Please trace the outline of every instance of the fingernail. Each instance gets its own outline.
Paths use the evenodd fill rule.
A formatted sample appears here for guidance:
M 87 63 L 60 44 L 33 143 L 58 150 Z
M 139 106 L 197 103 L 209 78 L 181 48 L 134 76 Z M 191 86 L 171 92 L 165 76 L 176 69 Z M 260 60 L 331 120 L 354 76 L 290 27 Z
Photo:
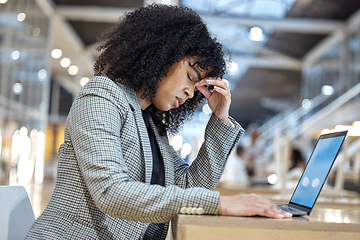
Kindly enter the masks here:
M 282 214 L 278 214 L 279 219 L 280 218 L 283 218 L 285 216 Z
M 292 214 L 288 213 L 285 213 L 285 216 L 288 217 L 292 217 Z

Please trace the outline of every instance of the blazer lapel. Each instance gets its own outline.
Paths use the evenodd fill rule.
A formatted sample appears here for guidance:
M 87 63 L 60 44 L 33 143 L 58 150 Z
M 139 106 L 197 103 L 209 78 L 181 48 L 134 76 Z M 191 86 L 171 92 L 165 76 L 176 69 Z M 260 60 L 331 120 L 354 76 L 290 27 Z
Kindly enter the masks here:
M 150 124 L 155 134 L 156 140 L 158 144 L 163 161 L 164 165 L 164 174 L 165 186 L 170 184 L 173 183 L 174 180 L 173 179 L 174 177 L 172 173 L 174 172 L 173 165 L 172 163 L 171 165 L 170 159 L 168 156 L 168 154 L 166 148 L 168 140 L 166 137 L 160 137 L 158 130 L 155 126 L 151 118 L 150 119 Z
M 137 126 L 138 131 L 141 144 L 141 148 L 143 152 L 144 156 L 145 164 L 145 183 L 151 184 L 151 180 L 153 167 L 152 152 L 150 143 L 147 130 L 143 119 L 140 105 L 135 92 L 134 90 L 126 86 L 122 85 L 127 93 L 126 95 L 128 96 L 128 101 L 132 110 L 134 114 L 134 118 Z
M 150 143 L 147 130 L 142 116 L 141 110 L 139 111 L 135 109 L 134 113 L 135 115 L 135 119 L 137 127 L 139 134 L 142 149 L 144 154 L 145 164 L 145 183 L 149 183 L 150 185 L 152 175 L 153 163 L 152 156 L 152 152 Z

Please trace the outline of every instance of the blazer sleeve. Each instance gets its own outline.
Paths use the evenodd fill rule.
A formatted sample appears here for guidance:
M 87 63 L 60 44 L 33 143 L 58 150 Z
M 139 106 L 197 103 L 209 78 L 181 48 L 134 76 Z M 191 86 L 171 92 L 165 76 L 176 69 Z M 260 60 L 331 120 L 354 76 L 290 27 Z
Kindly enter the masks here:
M 244 129 L 233 119 L 229 117 L 231 124 L 227 124 L 218 119 L 213 113 L 206 127 L 205 132 L 204 141 L 196 157 L 190 166 L 176 153 L 174 153 L 174 159 L 176 159 L 175 184 L 183 188 L 198 187 L 203 187 L 211 190 L 215 188 L 220 179 L 227 160 L 232 150 L 237 143 L 244 132 Z
M 132 181 L 129 177 L 122 151 L 121 144 L 120 132 L 124 126 L 124 122 L 126 117 L 126 110 L 122 109 L 109 98 L 93 94 L 81 94 L 74 102 L 68 117 L 67 127 L 76 156 L 82 177 L 94 203 L 104 213 L 114 217 L 118 217 L 127 220 L 134 221 L 158 223 L 170 221 L 184 206 L 204 209 L 204 214 L 216 214 L 218 205 L 219 193 L 203 188 L 196 188 L 184 189 L 174 185 L 164 187 L 157 185 L 151 185 L 136 181 Z M 142 161 L 142 159 L 135 159 L 132 161 Z

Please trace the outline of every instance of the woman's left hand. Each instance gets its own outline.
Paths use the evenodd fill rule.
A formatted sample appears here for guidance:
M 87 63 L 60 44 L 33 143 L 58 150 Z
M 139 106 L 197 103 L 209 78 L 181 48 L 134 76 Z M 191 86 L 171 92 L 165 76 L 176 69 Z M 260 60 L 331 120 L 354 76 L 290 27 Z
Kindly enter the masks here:
M 209 106 L 212 111 L 216 116 L 218 118 L 224 122 L 228 123 L 229 114 L 229 110 L 231 102 L 231 95 L 230 90 L 226 82 L 219 78 L 205 78 L 195 84 L 195 87 L 204 95 L 207 100 Z M 214 91 L 210 92 L 205 85 L 214 85 Z

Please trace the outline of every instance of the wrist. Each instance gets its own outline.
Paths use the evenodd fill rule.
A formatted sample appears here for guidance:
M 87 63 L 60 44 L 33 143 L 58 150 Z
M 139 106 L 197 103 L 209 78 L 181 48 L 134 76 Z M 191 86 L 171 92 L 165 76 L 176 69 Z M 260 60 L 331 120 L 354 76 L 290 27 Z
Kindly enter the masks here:
M 218 211 L 218 215 L 226 215 L 226 209 L 224 205 L 225 205 L 226 200 L 226 196 L 221 196 L 220 194 L 219 198 Z
M 227 114 L 223 116 L 218 114 L 214 113 L 217 118 L 221 121 L 228 125 L 229 125 L 229 115 Z

